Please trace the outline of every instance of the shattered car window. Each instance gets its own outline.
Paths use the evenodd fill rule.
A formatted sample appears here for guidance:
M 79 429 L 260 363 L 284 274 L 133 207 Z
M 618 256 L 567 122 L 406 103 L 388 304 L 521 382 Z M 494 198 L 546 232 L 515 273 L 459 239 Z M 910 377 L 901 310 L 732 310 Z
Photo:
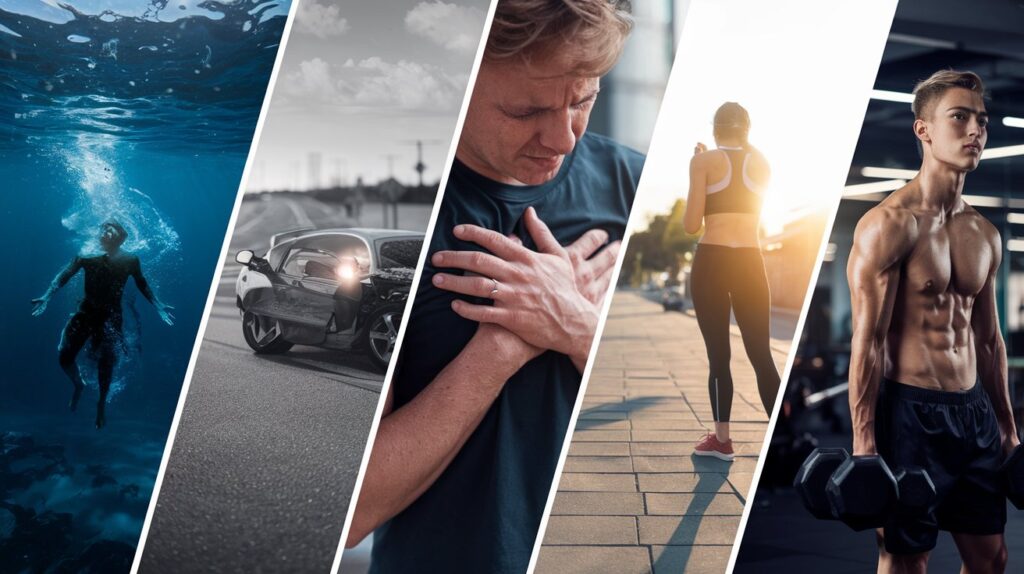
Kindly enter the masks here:
M 385 240 L 380 243 L 378 248 L 380 256 L 379 269 L 407 268 L 415 268 L 422 248 L 423 240 L 419 238 L 415 239 L 403 239 Z

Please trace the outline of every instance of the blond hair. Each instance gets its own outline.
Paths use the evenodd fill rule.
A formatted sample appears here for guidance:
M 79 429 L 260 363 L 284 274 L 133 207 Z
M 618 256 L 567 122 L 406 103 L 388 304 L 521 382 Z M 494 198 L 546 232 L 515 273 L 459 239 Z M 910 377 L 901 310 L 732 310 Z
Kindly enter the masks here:
M 954 88 L 964 88 L 979 94 L 984 98 L 985 94 L 984 84 L 978 75 L 969 71 L 958 71 L 949 69 L 936 72 L 928 78 L 917 83 L 913 91 L 914 99 L 911 107 L 916 119 L 923 119 L 930 110 L 933 103 L 937 100 L 947 91 Z
M 483 57 L 490 61 L 508 61 L 518 58 L 528 65 L 532 60 L 555 54 L 566 54 L 573 63 L 573 73 L 583 76 L 603 76 L 614 66 L 620 56 L 624 42 L 632 28 L 633 22 L 630 12 L 630 3 L 625 0 L 499 0 Z

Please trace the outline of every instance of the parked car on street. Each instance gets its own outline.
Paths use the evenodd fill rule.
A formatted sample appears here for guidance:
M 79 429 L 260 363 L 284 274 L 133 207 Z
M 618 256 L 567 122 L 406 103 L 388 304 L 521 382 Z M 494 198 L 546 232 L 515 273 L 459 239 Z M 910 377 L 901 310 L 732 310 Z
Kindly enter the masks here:
M 661 296 L 662 303 L 664 311 L 684 311 L 686 307 L 686 302 L 683 286 L 675 286 L 673 287 L 667 287 L 663 289 Z

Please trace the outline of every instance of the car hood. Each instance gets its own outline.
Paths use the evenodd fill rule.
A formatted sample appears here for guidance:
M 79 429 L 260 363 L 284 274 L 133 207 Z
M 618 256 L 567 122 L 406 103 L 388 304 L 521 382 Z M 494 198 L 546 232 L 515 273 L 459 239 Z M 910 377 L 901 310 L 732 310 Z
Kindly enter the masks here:
M 374 285 L 386 285 L 390 287 L 407 286 L 411 286 L 413 278 L 416 269 L 403 267 L 404 268 L 395 268 L 381 269 L 372 274 L 369 278 Z

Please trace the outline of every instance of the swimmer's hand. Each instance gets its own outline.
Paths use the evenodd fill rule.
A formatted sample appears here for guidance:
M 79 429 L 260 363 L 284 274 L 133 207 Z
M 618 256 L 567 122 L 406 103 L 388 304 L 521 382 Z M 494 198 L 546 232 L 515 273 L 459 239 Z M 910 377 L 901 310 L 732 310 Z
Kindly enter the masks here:
M 32 316 L 38 316 L 42 315 L 45 311 L 49 300 L 48 296 L 44 295 L 44 296 L 30 300 L 33 306 L 32 312 Z
M 695 145 L 694 150 L 694 155 L 698 155 L 707 151 L 707 146 L 703 143 L 699 142 Z
M 161 319 L 168 325 L 173 326 L 175 317 L 169 312 L 174 309 L 174 307 L 163 303 L 157 303 L 156 306 L 157 311 Z

